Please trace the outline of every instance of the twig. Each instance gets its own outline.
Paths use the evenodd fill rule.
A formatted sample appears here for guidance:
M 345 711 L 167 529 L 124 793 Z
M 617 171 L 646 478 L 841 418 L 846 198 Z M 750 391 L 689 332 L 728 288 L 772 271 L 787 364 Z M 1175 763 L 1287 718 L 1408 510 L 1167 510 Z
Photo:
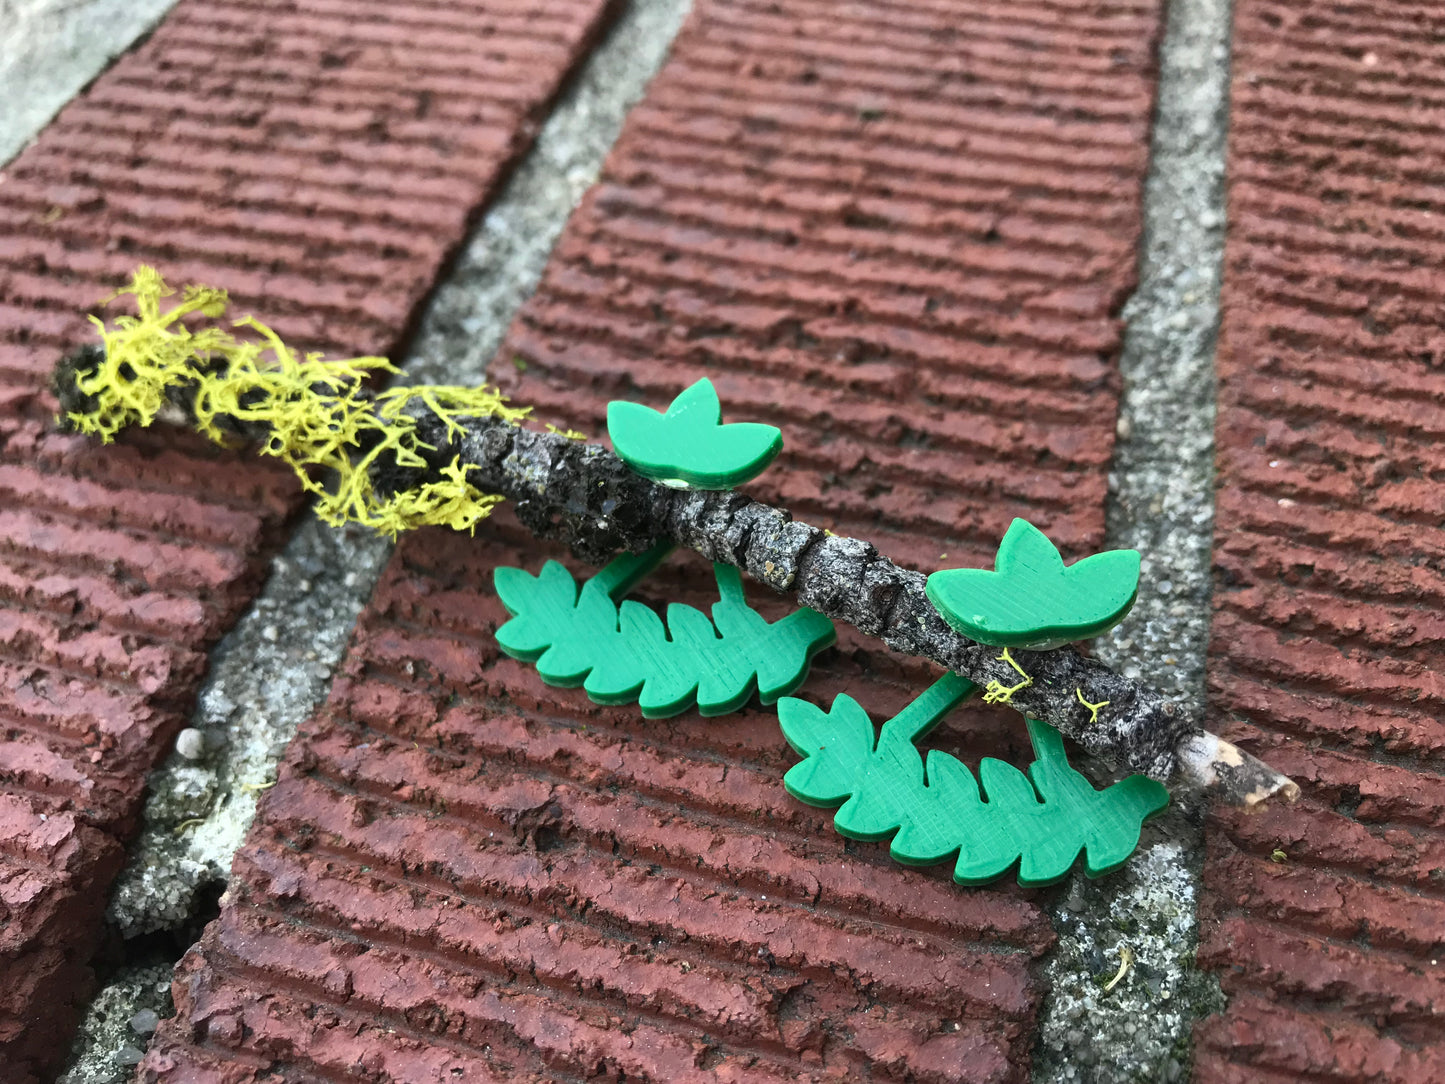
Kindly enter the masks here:
M 735 491 L 680 491 L 641 478 L 606 448 L 533 431 L 493 418 L 463 419 L 464 436 L 453 442 L 440 420 L 419 418 L 419 435 L 438 449 L 425 454 L 433 470 L 459 456 L 474 486 L 515 500 L 518 519 L 538 536 L 563 541 L 582 559 L 598 564 L 622 549 L 639 553 L 663 539 L 694 550 L 707 559 L 735 565 L 776 590 L 796 594 L 798 602 L 880 639 L 897 651 L 929 659 L 985 688 L 1025 672 L 1033 682 L 1015 689 L 1008 703 L 1023 714 L 1049 723 L 1092 753 L 1116 766 L 1164 780 L 1174 778 L 1228 804 L 1253 808 L 1274 795 L 1293 801 L 1299 786 L 1246 752 L 1207 731 L 1159 693 L 1068 647 L 1020 653 L 1016 667 L 995 657 L 995 649 L 966 639 L 947 625 L 924 594 L 925 575 L 900 568 L 866 541 L 833 535 Z M 1074 692 L 1086 687 L 1112 707 L 1104 720 L 1078 701 Z M 377 480 L 379 490 L 424 482 L 428 472 Z
M 1253 808 L 1275 794 L 1292 801 L 1300 790 L 1291 780 L 1228 742 L 1205 731 L 1172 701 L 1069 647 L 996 657 L 993 649 L 955 633 L 926 598 L 924 574 L 900 568 L 866 541 L 834 535 L 735 491 L 676 490 L 641 477 L 601 445 L 580 443 L 566 434 L 530 431 L 497 417 L 441 416 L 416 400 L 405 409 L 416 419 L 425 466 L 398 466 L 394 458 L 377 457 L 370 466 L 375 490 L 382 497 L 436 483 L 457 461 L 471 486 L 515 501 L 518 519 L 538 536 L 565 542 L 579 558 L 600 566 L 619 551 L 642 552 L 663 541 L 695 550 L 707 559 L 735 566 L 780 592 L 793 592 L 799 603 L 878 638 L 897 651 L 929 659 L 983 687 L 1007 690 L 1006 703 L 1028 716 L 1048 723 L 1106 762 L 1163 781 L 1173 778 L 1227 804 Z M 79 355 L 61 360 L 55 385 L 63 412 L 87 408 L 72 375 L 88 361 Z M 1112 707 L 1105 720 L 1073 694 L 1086 687 Z M 172 399 L 180 414 L 191 405 L 179 394 Z M 1009 687 L 1017 673 L 1027 680 Z

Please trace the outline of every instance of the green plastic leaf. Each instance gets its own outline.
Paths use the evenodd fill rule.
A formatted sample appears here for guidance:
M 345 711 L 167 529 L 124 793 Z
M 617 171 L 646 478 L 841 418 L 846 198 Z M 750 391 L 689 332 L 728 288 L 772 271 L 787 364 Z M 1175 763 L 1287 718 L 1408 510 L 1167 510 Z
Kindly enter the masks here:
M 789 744 L 805 759 L 788 771 L 783 782 L 791 795 L 811 804 L 839 808 L 833 821 L 839 833 L 854 839 L 891 839 L 890 855 L 903 864 L 927 865 L 955 857 L 954 879 L 961 884 L 985 884 L 1017 868 L 1020 885 L 1045 885 L 1064 877 L 1083 853 L 1087 875 L 1097 877 L 1121 865 L 1137 846 L 1143 821 L 1166 806 L 1169 798 L 1162 784 L 1134 775 L 1099 792 L 1068 763 L 1058 731 L 1033 719 L 1028 724 L 1036 756 L 1027 773 L 992 757 L 981 761 L 978 779 L 954 757 L 935 749 L 927 755 L 926 770 L 914 742 L 934 727 L 951 708 L 974 691 L 974 685 L 950 673 L 882 727 L 876 742 L 868 716 L 854 700 L 841 694 L 827 712 L 805 701 L 786 699 L 779 702 L 779 720 Z
M 619 400 L 609 403 L 607 416 L 608 432 L 616 452 L 632 470 L 648 478 L 665 483 L 711 490 L 730 489 L 755 477 L 782 451 L 782 433 L 777 427 L 756 423 L 722 423 L 720 402 L 712 382 L 705 377 L 680 393 L 664 414 L 641 404 Z
M 976 821 L 981 815 L 981 798 L 978 783 L 967 767 L 952 756 L 933 749 L 929 752 L 926 763 L 927 786 L 933 801 L 912 803 L 910 816 L 902 824 L 890 847 L 890 854 L 895 860 L 907 865 L 929 865 L 946 860 L 960 849 L 958 823 Z
M 929 600 L 955 630 L 977 642 L 1002 647 L 1048 648 L 1098 635 L 1119 623 L 1131 608 L 1137 596 L 1141 557 L 1136 550 L 1114 550 L 1092 555 L 1066 567 L 1056 547 L 1042 532 L 1023 519 L 1015 518 L 998 548 L 994 570 L 956 569 L 936 572 L 927 578 L 926 591 Z
M 784 786 L 792 796 L 806 803 L 827 808 L 839 805 L 853 793 L 874 747 L 874 727 L 866 712 L 848 695 L 837 696 L 828 713 L 808 701 L 786 698 L 778 702 L 779 721 L 785 738 L 795 751 L 806 759 L 791 768 L 784 777 Z
M 1137 847 L 1142 822 L 1168 805 L 1168 790 L 1160 783 L 1141 775 L 1132 775 L 1098 792 L 1089 782 L 1069 765 L 1058 730 L 1036 720 L 1028 720 L 1029 733 L 1038 757 L 1028 770 L 1037 792 L 1056 803 L 1090 810 L 1087 822 L 1081 825 L 1079 843 L 1087 851 L 1086 871 L 1090 877 L 1099 877 L 1121 866 Z M 1059 853 L 1054 867 L 1042 866 L 1043 853 L 1039 851 L 1034 858 L 1042 867 L 1032 871 L 1037 883 L 1049 883 L 1063 876 L 1077 852 Z M 1026 862 L 1022 874 L 1032 872 Z
M 494 572 L 494 587 L 510 614 L 519 615 L 498 629 L 497 637 L 502 650 L 512 657 L 531 662 L 539 658 L 552 644 L 552 629 L 562 615 L 571 613 L 577 604 L 578 594 L 577 584 L 564 566 L 555 561 L 548 561 L 538 576 L 533 576 L 521 569 L 509 567 L 497 567 Z
M 720 597 L 712 609 L 713 620 L 690 606 L 671 604 L 666 626 L 653 610 L 635 601 L 615 601 L 666 556 L 666 546 L 644 554 L 617 557 L 580 588 L 563 565 L 549 560 L 537 577 L 515 568 L 496 568 L 493 582 L 511 617 L 495 634 L 503 652 L 536 664 L 539 676 L 548 684 L 582 688 L 593 701 L 610 705 L 637 701 L 645 717 L 669 717 L 696 705 L 702 715 L 719 715 L 740 709 L 756 691 L 765 704 L 795 690 L 805 679 L 812 657 L 835 640 L 833 624 L 812 609 L 800 609 L 771 624 L 745 603 L 739 570 L 722 564 L 714 566 Z

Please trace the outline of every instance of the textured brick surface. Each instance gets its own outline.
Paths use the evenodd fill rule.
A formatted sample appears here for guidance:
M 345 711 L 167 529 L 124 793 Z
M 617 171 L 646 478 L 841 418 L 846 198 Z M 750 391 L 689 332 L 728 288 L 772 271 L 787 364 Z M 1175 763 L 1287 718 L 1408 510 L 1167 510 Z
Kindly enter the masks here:
M 1445 476 L 1445 336 L 1440 331 L 1439 265 L 1445 250 L 1439 177 L 1445 165 L 1439 127 L 1445 12 L 1430 2 L 1345 6 L 1243 0 L 1237 7 L 1230 150 L 1230 214 L 1220 374 L 1217 602 L 1209 691 L 1220 731 L 1291 774 L 1305 789 L 1299 806 L 1256 817 L 1220 817 L 1210 830 L 1202 961 L 1219 971 L 1232 1005 L 1201 1028 L 1197 1078 L 1202 1081 L 1317 1080 L 1423 1082 L 1445 1080 L 1445 686 L 1438 669 L 1445 632 L 1445 544 L 1441 516 Z
M 947 6 L 804 3 L 709 3 L 633 118 L 606 171 L 560 244 L 541 292 L 526 309 L 494 376 L 512 378 L 512 355 L 527 362 L 515 393 L 546 404 L 589 434 L 603 431 L 605 401 L 618 393 L 659 405 L 700 375 L 713 377 L 726 407 L 785 428 L 784 458 L 756 484 L 758 493 L 821 525 L 872 539 L 898 561 L 932 569 L 943 551 L 959 561 L 987 558 L 1013 515 L 1026 515 L 1070 551 L 1098 543 L 1116 400 L 1117 307 L 1133 283 L 1152 84 L 1149 78 L 1155 4 L 980 4 L 961 16 Z
M 643 720 L 635 707 L 599 709 L 577 691 L 546 689 L 530 668 L 498 655 L 492 634 L 505 615 L 489 586 L 496 563 L 537 567 L 545 553 L 502 512 L 472 539 L 432 531 L 403 541 L 372 603 L 328 708 L 299 735 L 240 855 L 225 907 L 177 976 L 178 1017 L 163 1028 L 142 1070 L 144 1080 L 259 1080 L 275 1069 L 313 1080 L 366 1072 L 378 1079 L 887 1079 L 1024 1081 L 1039 993 L 1030 965 L 1053 937 L 1034 896 L 1014 888 L 958 890 L 943 869 L 906 870 L 875 845 L 844 843 L 825 816 L 786 797 L 780 777 L 792 760 L 770 709 L 722 719 Z M 713 376 L 732 414 L 781 424 L 788 449 L 753 489 L 826 526 L 870 538 L 915 566 L 984 558 L 1013 514 L 1028 514 L 1074 550 L 1101 542 L 1105 477 L 1115 417 L 1116 306 L 1132 282 L 1149 107 L 1153 4 L 952 5 L 702 2 L 559 246 L 540 291 L 517 322 L 493 369 L 542 418 L 600 434 L 606 399 L 622 392 L 659 405 L 702 374 Z M 816 667 L 807 695 L 824 700 L 846 689 L 881 716 L 898 710 L 929 678 L 923 667 L 850 635 Z M 957 714 L 936 740 L 972 762 L 985 753 L 1027 759 L 1014 714 L 976 706 Z M 707 566 L 683 556 L 644 585 L 643 598 L 710 604 Z
M 203 653 L 249 599 L 299 494 L 284 473 L 168 432 L 132 434 L 110 450 L 52 432 L 46 375 L 61 350 L 93 336 L 81 314 L 139 262 L 154 262 L 172 282 L 199 281 L 230 288 L 239 308 L 263 312 L 299 344 L 356 353 L 389 352 L 470 217 L 529 138 L 545 103 L 601 22 L 602 0 L 419 6 L 315 1 L 296 3 L 182 3 L 147 43 L 120 61 L 6 169 L 0 188 L 0 791 L 0 1078 L 20 1083 L 60 1051 L 84 988 L 108 887 L 135 819 L 146 773 L 182 723 L 205 663 Z

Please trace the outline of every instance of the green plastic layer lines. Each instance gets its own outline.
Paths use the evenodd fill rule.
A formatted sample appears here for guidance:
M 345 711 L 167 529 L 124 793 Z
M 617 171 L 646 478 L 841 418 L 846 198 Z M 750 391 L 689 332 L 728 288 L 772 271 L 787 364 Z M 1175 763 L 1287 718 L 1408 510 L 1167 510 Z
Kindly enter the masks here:
M 1019 862 L 1018 883 L 1027 886 L 1047 884 L 1063 878 L 1083 850 L 1088 876 L 1098 877 L 1122 865 L 1137 846 L 1143 821 L 1168 805 L 1168 793 L 1161 784 L 1142 776 L 1131 776 L 1099 792 L 1068 763 L 1058 731 L 1040 721 L 1027 721 L 1036 757 L 1026 775 L 1007 763 L 989 757 L 981 761 L 978 781 L 966 766 L 945 752 L 929 751 L 926 763 L 913 742 L 925 735 L 976 688 L 965 679 L 949 673 L 883 726 L 876 742 L 873 724 L 864 710 L 848 695 L 837 696 L 829 712 L 800 699 L 783 699 L 777 706 L 785 739 L 805 759 L 787 772 L 784 781 L 788 793 L 809 804 L 830 808 L 841 804 L 833 823 L 842 836 L 862 840 L 893 839 L 889 850 L 895 860 L 910 865 L 934 864 L 957 856 L 953 878 L 961 884 L 980 884 L 999 878 Z
M 765 705 L 795 690 L 806 678 L 811 658 L 836 640 L 832 623 L 812 609 L 802 608 L 771 624 L 745 603 L 739 570 L 721 563 L 713 566 L 721 600 L 711 607 L 712 620 L 694 607 L 676 603 L 668 605 L 666 625 L 650 608 L 634 601 L 617 602 L 665 558 L 670 548 L 664 545 L 639 555 L 620 555 L 580 587 L 562 564 L 548 560 L 537 577 L 517 568 L 499 567 L 494 572 L 495 589 L 512 617 L 496 633 L 500 649 L 515 658 L 534 663 L 544 683 L 565 687 L 581 686 L 592 700 L 608 705 L 638 701 L 645 717 L 660 718 L 683 712 L 695 702 L 704 717 L 725 714 L 741 708 L 756 690 Z
M 638 403 L 620 400 L 609 403 L 607 414 L 608 433 L 617 454 L 634 472 L 676 488 L 726 490 L 750 480 L 767 467 L 782 449 L 782 433 L 777 427 L 759 423 L 722 423 L 720 401 L 711 381 L 704 377 L 680 393 L 664 414 Z
M 954 569 L 935 572 L 927 578 L 925 594 L 952 628 L 977 642 L 996 646 L 1045 649 L 1098 635 L 1119 623 L 1131 608 L 1137 596 L 1141 557 L 1135 550 L 1115 550 L 1094 554 L 1066 567 L 1057 548 L 1037 527 L 1016 517 L 998 547 L 995 569 Z

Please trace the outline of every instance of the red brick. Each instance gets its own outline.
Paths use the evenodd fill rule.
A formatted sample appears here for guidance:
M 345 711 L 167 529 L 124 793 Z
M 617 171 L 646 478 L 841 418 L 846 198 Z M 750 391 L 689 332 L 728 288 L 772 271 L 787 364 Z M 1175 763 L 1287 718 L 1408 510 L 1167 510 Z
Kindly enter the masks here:
M 161 542 L 152 535 L 71 523 L 53 515 L 28 510 L 0 512 L 0 545 L 7 551 L 38 560 L 96 568 L 106 567 L 123 575 L 140 577 L 149 584 L 160 588 L 206 593 L 222 590 L 246 572 L 247 559 L 233 552 L 206 547 Z
M 143 494 L 134 501 L 117 506 L 113 490 L 101 484 L 69 479 L 57 486 L 55 476 L 30 468 L 0 463 L 0 498 L 15 506 L 43 504 L 71 518 L 106 526 L 120 526 L 150 531 L 162 536 L 179 537 L 218 544 L 244 552 L 257 546 L 264 527 L 261 516 L 194 497 L 171 494 Z
M 111 447 L 53 431 L 46 381 L 59 352 L 95 337 L 82 312 L 141 262 L 154 262 L 174 285 L 198 280 L 231 289 L 237 308 L 261 314 L 296 345 L 359 354 L 389 353 L 475 209 L 484 202 L 605 14 L 602 0 L 558 0 L 544 12 L 497 2 L 438 8 L 431 25 L 379 2 L 298 15 L 281 6 L 185 1 L 145 43 L 123 57 L 11 164 L 0 188 L 0 651 L 0 783 L 8 793 L 0 812 L 0 987 L 0 1077 L 21 1084 L 40 1078 L 64 1051 L 77 1007 L 83 1003 L 108 888 L 137 817 L 145 777 L 184 721 L 204 667 L 204 649 L 224 632 L 250 598 L 301 494 L 286 470 L 172 431 L 129 433 Z M 20 850 L 4 840 L 67 825 L 66 848 Z M 327 53 L 362 54 L 390 41 L 369 69 L 333 68 Z M 246 52 L 236 32 L 258 42 L 285 40 L 286 59 Z M 465 73 L 437 74 L 432 58 L 448 51 Z M 437 113 L 421 117 L 422 92 L 432 95 Z
M 1445 230 L 1424 211 L 1436 190 L 1423 180 L 1445 168 L 1439 145 L 1421 137 L 1438 106 L 1428 85 L 1408 79 L 1401 65 L 1437 53 L 1445 21 L 1430 3 L 1306 11 L 1266 0 L 1236 4 L 1229 171 L 1229 214 L 1219 372 L 1216 616 L 1209 668 L 1210 703 L 1221 731 L 1292 775 L 1305 790 L 1299 805 L 1254 818 L 1220 813 L 1209 828 L 1200 961 L 1219 972 L 1232 1004 L 1198 1029 L 1196 1080 L 1435 1081 L 1445 1072 L 1445 940 L 1445 791 L 1440 781 L 1445 690 L 1438 673 L 1445 538 L 1438 515 L 1445 388 L 1434 265 L 1445 253 Z
M 8 558 L 0 560 L 0 596 L 5 605 L 34 612 L 48 612 L 76 619 L 83 624 L 141 634 L 162 641 L 200 642 L 216 634 L 210 623 L 213 619 L 199 599 L 189 595 L 169 595 L 159 592 L 137 592 L 113 581 L 109 576 L 55 571 L 46 566 Z
M 292 472 L 225 452 L 197 435 L 160 429 L 129 431 L 115 443 L 103 448 L 85 436 L 58 433 L 49 425 L 47 421 L 23 420 L 0 451 L 0 461 L 33 466 L 60 480 L 59 486 L 96 481 L 116 490 L 130 483 L 145 499 L 173 498 L 195 502 L 200 499 L 250 515 L 260 514 L 270 521 L 294 509 L 297 484 Z M 210 528 L 213 535 L 238 521 L 221 513 Z M 246 541 L 244 536 L 217 539 L 231 542 Z
M 1294 1012 L 1260 998 L 1246 995 L 1237 998 L 1229 1018 L 1213 1018 L 1201 1028 L 1208 1044 L 1195 1066 L 1195 1079 L 1204 1082 L 1287 1082 L 1313 1077 L 1335 1080 L 1370 1080 L 1390 1084 L 1430 1084 L 1445 1076 L 1445 1049 L 1438 1045 L 1421 1048 L 1378 1033 L 1344 1015 L 1327 1012 Z M 1225 1060 L 1215 1051 L 1236 1050 L 1249 1062 L 1249 1068 Z
M 1432 952 L 1440 945 L 1441 930 L 1445 928 L 1445 900 L 1423 897 L 1409 889 L 1337 878 L 1331 871 L 1287 862 L 1281 863 L 1239 853 L 1211 865 L 1206 879 L 1212 890 L 1236 897 L 1249 912 L 1281 925 L 1287 925 L 1344 942 L 1366 938 L 1373 947 L 1384 950 L 1399 949 L 1419 954 Z M 1297 860 L 1309 861 L 1309 855 L 1296 848 Z
M 552 790 L 552 799 L 596 850 L 612 849 L 673 868 L 705 870 L 723 882 L 777 890 L 808 900 L 829 913 L 858 913 L 891 918 L 908 927 L 964 940 L 1029 940 L 1037 948 L 1046 943 L 1029 906 L 961 893 L 933 879 L 918 877 L 906 894 L 893 894 L 897 871 L 839 868 L 789 840 L 720 837 L 717 824 L 742 821 L 774 801 L 777 783 L 769 774 L 732 767 L 725 775 L 710 765 L 681 763 L 668 752 L 601 749 L 573 729 L 528 727 L 511 717 L 474 718 L 472 712 L 452 708 L 428 727 L 399 728 L 400 715 L 384 720 L 380 712 L 365 709 L 372 695 L 393 685 L 369 684 L 351 691 L 354 716 L 376 728 L 389 721 L 403 733 L 429 734 L 443 748 L 506 764 L 506 777 L 527 769 L 545 777 L 564 764 L 590 786 L 616 789 L 616 797 L 602 798 L 574 788 Z M 421 775 L 436 750 L 400 749 L 381 765 L 334 732 L 317 739 L 315 752 L 327 755 L 351 787 L 390 796 Z M 505 827 L 506 816 L 471 788 L 438 781 L 409 799 L 495 829 Z M 772 818 L 805 839 L 825 832 L 829 819 L 808 806 L 776 809 Z M 688 800 L 707 802 L 712 823 L 680 824 L 667 810 Z M 761 753 L 772 737 L 769 723 L 749 720 Z M 566 700 L 559 693 L 537 706 L 544 711 L 566 711 Z M 515 755 L 520 742 L 526 742 L 527 758 Z
M 878 846 L 845 844 L 823 812 L 788 799 L 779 780 L 791 761 L 771 710 L 654 721 L 540 684 L 531 668 L 499 654 L 492 634 L 506 615 L 488 586 L 491 567 L 542 559 L 505 511 L 473 539 L 434 531 L 404 540 L 373 597 L 327 708 L 298 735 L 240 855 L 224 912 L 180 970 L 177 1017 L 151 1046 L 142 1079 L 255 1079 L 282 1049 L 292 1071 L 323 1077 L 355 1064 L 400 1079 L 443 1079 L 446 1070 L 523 1080 L 607 1075 L 641 1080 L 887 1078 L 1005 1082 L 1025 1080 L 1040 991 L 1029 974 L 1054 937 L 1034 895 L 1013 887 L 960 891 L 943 871 L 900 868 Z M 732 416 L 771 421 L 785 429 L 785 456 L 751 491 L 920 567 L 987 559 L 1011 516 L 1026 513 L 1074 553 L 1100 544 L 1116 397 L 1117 308 L 1132 285 L 1157 7 L 1143 2 L 1104 20 L 1091 9 L 933 4 L 775 7 L 746 0 L 705 0 L 556 248 L 543 284 L 514 326 L 494 368 L 542 418 L 601 434 L 607 399 L 619 393 L 660 405 L 698 376 L 712 376 Z M 929 673 L 844 630 L 841 647 L 816 665 L 808 696 L 853 693 L 878 714 L 899 710 Z M 935 736 L 941 749 L 1022 759 L 1023 734 L 1004 712 L 974 706 Z M 646 597 L 711 602 L 701 563 L 680 557 L 647 581 Z M 1045 54 L 1020 48 L 1056 19 Z
M 120 845 L 106 833 L 89 827 L 73 814 L 37 812 L 23 794 L 0 794 L 0 959 L 4 959 L 4 982 L 0 994 L 0 1047 L 6 1051 L 7 1078 L 23 1084 L 30 1066 L 53 1060 L 56 1049 L 66 1045 L 74 1014 L 82 1007 L 92 985 L 88 961 L 101 935 L 95 904 L 124 859 Z M 56 929 L 68 931 L 68 936 L 55 938 Z
M 64 627 L 51 616 L 7 610 L 0 611 L 0 651 L 14 657 L 27 657 L 37 663 L 58 668 L 79 676 L 92 676 L 103 681 L 133 686 L 145 694 L 156 693 L 175 680 L 176 684 L 198 676 L 204 668 L 203 656 L 194 653 L 178 651 L 163 645 L 145 643 L 135 636 L 97 631 L 75 632 L 67 621 Z

